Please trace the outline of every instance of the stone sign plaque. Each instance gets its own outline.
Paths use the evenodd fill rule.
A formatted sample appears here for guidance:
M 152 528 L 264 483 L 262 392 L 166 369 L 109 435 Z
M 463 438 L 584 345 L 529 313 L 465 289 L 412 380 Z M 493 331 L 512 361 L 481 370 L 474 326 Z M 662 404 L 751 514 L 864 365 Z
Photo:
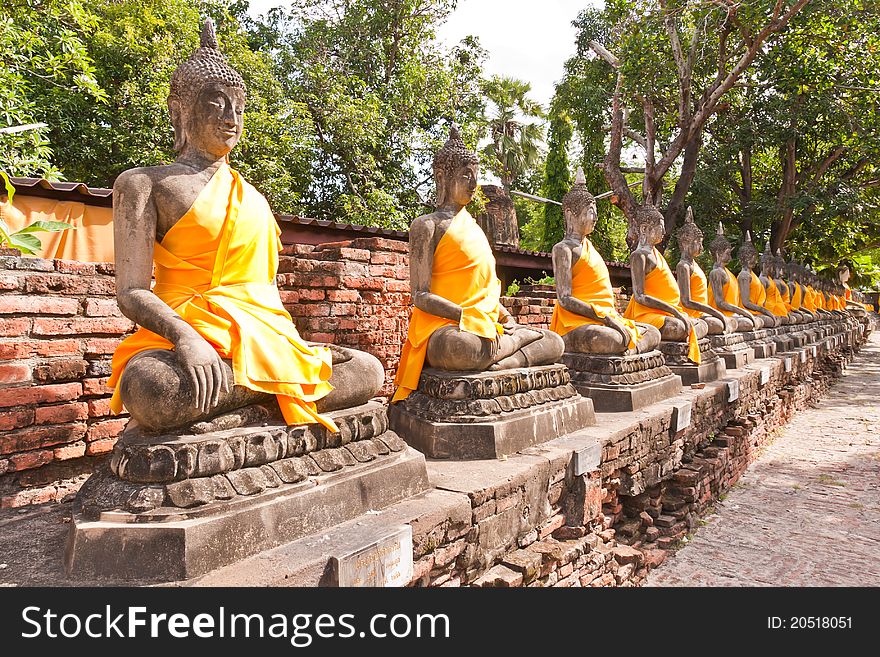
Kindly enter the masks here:
M 785 372 L 787 373 L 792 371 L 792 358 L 787 356 L 784 360 L 784 364 Z
M 331 556 L 331 567 L 334 572 L 336 585 L 342 587 L 403 587 L 409 583 L 413 575 L 412 527 L 403 526 L 368 544 L 341 555 Z
M 727 384 L 727 401 L 732 402 L 737 401 L 739 397 L 739 380 L 731 380 L 726 382 Z
M 760 373 L 760 384 L 763 386 L 769 382 L 771 373 L 770 368 L 764 367 L 766 368 L 761 368 Z
M 586 447 L 573 452 L 572 465 L 575 476 L 581 476 L 599 468 L 601 463 L 602 447 L 600 443 L 596 442 Z
M 673 432 L 677 433 L 685 429 L 690 425 L 691 419 L 692 403 L 689 401 L 673 404 L 672 423 Z
M 807 354 L 806 349 L 800 351 L 800 359 L 801 363 L 805 363 L 807 359 Z

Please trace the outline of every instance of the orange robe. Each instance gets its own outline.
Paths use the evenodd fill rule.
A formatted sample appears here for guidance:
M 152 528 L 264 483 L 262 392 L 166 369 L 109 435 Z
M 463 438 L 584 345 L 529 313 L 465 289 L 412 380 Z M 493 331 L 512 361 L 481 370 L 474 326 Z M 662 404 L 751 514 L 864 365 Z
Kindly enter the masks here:
M 764 308 L 767 297 L 767 292 L 757 275 L 752 270 L 750 274 L 749 301 L 754 304 Z
M 651 248 L 658 266 L 645 275 L 644 288 L 644 294 L 661 300 L 685 313 L 685 309 L 681 306 L 680 292 L 674 275 L 664 257 L 655 247 Z M 670 313 L 641 305 L 632 297 L 624 314 L 625 318 L 649 324 L 661 329 Z M 698 341 L 694 327 L 690 323 L 688 340 L 689 346 L 688 358 L 697 364 L 701 362 Z
M 791 301 L 791 295 L 790 286 L 788 283 L 785 288 L 784 292 L 780 291 L 780 294 L 782 302 L 787 314 L 791 312 L 793 308 Z
M 435 249 L 432 270 L 430 291 L 462 307 L 462 314 L 458 325 L 459 329 L 488 339 L 495 339 L 504 332 L 498 321 L 501 290 L 501 284 L 496 274 L 494 256 L 485 234 L 465 208 L 454 217 Z M 441 327 L 457 324 L 452 320 L 436 316 L 414 307 L 410 320 L 407 339 L 404 345 L 394 383 L 397 387 L 392 403 L 404 399 L 417 389 L 431 335 Z
M 800 310 L 803 305 L 803 290 L 802 286 L 798 283 L 794 283 L 790 284 L 793 285 L 795 290 L 791 298 L 791 303 L 792 309 L 796 310 Z
M 265 198 L 227 164 L 219 168 L 188 211 L 154 247 L 156 282 L 153 292 L 183 318 L 225 358 L 232 360 L 235 383 L 253 390 L 275 395 L 286 422 L 291 425 L 320 422 L 333 432 L 338 430 L 333 422 L 317 413 L 315 403 L 333 389 L 330 383 L 332 357 L 328 348 L 310 346 L 302 340 L 282 303 L 275 282 L 280 244 L 277 224 Z M 116 414 L 122 410 L 118 382 L 129 360 L 141 352 L 154 349 L 173 349 L 172 343 L 154 332 L 141 328 L 118 346 L 112 360 L 113 371 L 108 386 L 115 388 L 110 407 Z
M 577 299 L 591 306 L 598 317 L 603 318 L 608 316 L 618 319 L 626 326 L 630 335 L 629 348 L 633 348 L 640 335 L 635 322 L 623 318 L 615 308 L 613 291 L 608 270 L 604 261 L 589 239 L 584 238 L 581 247 L 581 256 L 572 268 L 572 296 Z M 585 325 L 604 325 L 603 323 L 569 311 L 562 307 L 557 299 L 549 328 L 560 335 L 564 335 L 576 328 Z
M 708 286 L 706 275 L 697 262 L 693 260 L 689 282 L 690 282 L 690 296 L 693 301 L 705 305 L 709 305 Z M 705 313 L 685 307 L 685 312 L 690 316 L 696 318 L 702 318 Z
M 783 301 L 783 299 L 776 284 L 774 279 L 769 278 L 769 284 L 765 290 L 766 298 L 763 306 L 777 316 L 787 316 L 788 312 Z
M 737 307 L 741 307 L 741 297 L 739 291 L 739 287 L 735 276 L 726 266 L 724 269 L 727 278 L 723 286 L 723 300 L 729 304 Z M 708 290 L 709 305 L 721 311 L 725 315 L 729 317 L 734 316 L 734 312 L 720 309 L 717 304 L 711 286 Z

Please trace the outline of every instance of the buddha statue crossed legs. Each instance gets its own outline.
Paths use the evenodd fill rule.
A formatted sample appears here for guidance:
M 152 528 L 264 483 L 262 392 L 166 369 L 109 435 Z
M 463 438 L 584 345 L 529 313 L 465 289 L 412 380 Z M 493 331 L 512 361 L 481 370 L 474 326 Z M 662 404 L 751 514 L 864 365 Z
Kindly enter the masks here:
M 385 376 L 380 362 L 371 355 L 351 349 L 310 344 L 302 340 L 282 304 L 275 282 L 281 234 L 265 198 L 228 165 L 227 156 L 242 136 L 245 89 L 241 76 L 227 64 L 218 47 L 210 20 L 203 30 L 200 48 L 174 72 L 168 102 L 179 156 L 173 164 L 128 170 L 119 176 L 114 187 L 117 298 L 121 311 L 141 328 L 121 343 L 113 357 L 113 373 L 108 385 L 115 388 L 111 406 L 118 413 L 124 405 L 141 429 L 156 432 L 189 425 L 246 405 L 276 398 L 287 424 L 321 423 L 335 431 L 335 424 L 320 413 L 365 403 L 378 392 Z M 151 268 L 155 260 L 157 285 L 151 290 Z

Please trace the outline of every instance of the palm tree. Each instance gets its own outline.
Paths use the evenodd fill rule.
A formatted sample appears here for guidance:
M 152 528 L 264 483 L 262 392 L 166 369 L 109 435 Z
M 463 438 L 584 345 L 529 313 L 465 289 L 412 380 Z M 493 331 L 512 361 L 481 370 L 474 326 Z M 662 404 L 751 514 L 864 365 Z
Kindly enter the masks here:
M 544 120 L 545 114 L 540 104 L 527 97 L 532 88 L 530 83 L 506 76 L 495 76 L 485 84 L 485 93 L 494 106 L 494 111 L 488 121 L 488 131 L 492 142 L 483 149 L 483 153 L 488 157 L 489 166 L 499 177 L 505 189 L 509 191 L 510 185 L 514 180 L 540 161 L 540 145 L 543 139 L 543 125 L 535 120 Z

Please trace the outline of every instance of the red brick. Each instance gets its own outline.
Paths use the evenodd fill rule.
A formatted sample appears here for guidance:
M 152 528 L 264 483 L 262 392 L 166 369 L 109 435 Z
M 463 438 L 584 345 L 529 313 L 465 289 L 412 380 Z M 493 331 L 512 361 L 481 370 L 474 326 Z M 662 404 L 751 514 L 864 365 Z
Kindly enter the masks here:
M 9 459 L 12 471 L 18 471 L 36 468 L 51 462 L 54 458 L 53 450 L 39 450 L 12 455 Z
M 101 335 L 122 335 L 133 330 L 135 325 L 129 320 L 124 318 L 93 318 L 77 317 L 68 319 L 36 319 L 34 323 L 33 334 L 40 336 L 96 334 Z
M 291 305 L 296 304 L 300 301 L 299 291 L 295 290 L 279 290 L 279 295 L 283 305 Z
M 83 385 L 78 383 L 60 384 L 0 389 L 0 407 L 14 406 L 69 401 L 77 398 L 82 395 Z
M 31 366 L 23 363 L 16 362 L 14 363 L 0 364 L 0 384 L 10 384 L 30 382 L 33 377 Z
M 83 389 L 82 396 L 103 396 L 112 391 L 107 388 L 106 384 L 110 377 L 103 377 L 101 378 L 92 378 L 84 379 L 82 383 Z
M 79 301 L 76 299 L 53 296 L 38 296 L 34 295 L 20 296 L 7 295 L 0 297 L 0 314 L 28 314 L 51 315 L 75 315 L 79 312 L 80 306 Z
M 92 356 L 113 354 L 121 341 L 121 338 L 87 338 L 84 342 L 84 348 L 83 352 L 85 356 Z
M 12 291 L 20 289 L 22 280 L 21 278 L 10 275 L 4 275 L 0 277 L 0 290 L 7 291 Z
M 408 280 L 390 280 L 385 283 L 385 289 L 389 292 L 399 292 L 410 293 L 410 285 Z
M 352 240 L 350 244 L 352 248 L 366 249 L 373 252 L 380 251 L 402 253 L 409 253 L 409 244 L 405 241 L 393 240 L 385 238 L 371 237 L 369 238 L 359 238 Z
M 55 461 L 60 461 L 83 457 L 86 453 L 86 442 L 81 441 L 53 449 Z
M 128 421 L 126 418 L 106 420 L 95 423 L 89 426 L 87 436 L 87 442 L 92 442 L 111 438 L 115 438 L 121 433 Z
M 37 355 L 42 357 L 61 356 L 81 353 L 82 344 L 79 340 L 73 339 L 52 339 L 43 341 L 35 340 L 30 343 L 33 347 Z
M 56 260 L 55 265 L 55 269 L 60 273 L 87 275 L 94 275 L 96 272 L 95 264 L 69 260 Z
M 385 289 L 385 281 L 375 278 L 346 276 L 341 280 L 346 288 L 360 290 L 371 290 L 380 291 Z
M 115 299 L 87 299 L 85 303 L 85 315 L 91 317 L 121 317 L 122 314 Z
M 62 274 L 30 274 L 25 279 L 25 291 L 29 293 L 43 294 L 55 292 L 73 296 L 87 294 L 89 289 L 89 279 L 84 277 L 74 276 Z
M 370 263 L 378 265 L 382 264 L 389 265 L 407 265 L 409 261 L 407 257 L 398 253 L 380 253 L 372 253 Z
M 84 440 L 86 433 L 86 425 L 82 423 L 74 423 L 76 424 L 33 427 L 6 432 L 0 435 L 0 454 L 10 454 L 23 451 L 42 448 Z
M 0 412 L 0 431 L 4 431 L 19 428 L 33 424 L 34 418 L 34 409 L 23 409 L 19 410 L 6 412 Z
M 57 496 L 57 490 L 54 485 L 45 487 L 25 489 L 11 495 L 0 498 L 0 508 L 14 508 L 45 503 L 56 500 Z
M 0 360 L 14 360 L 26 358 L 32 354 L 33 350 L 33 344 L 31 341 L 14 340 L 10 341 L 4 341 L 0 342 Z
M 88 405 L 84 402 L 77 402 L 68 404 L 37 407 L 35 417 L 35 423 L 39 425 L 44 424 L 62 424 L 79 420 L 85 420 L 88 416 Z
M 108 453 L 112 451 L 116 441 L 115 439 L 103 439 L 94 442 L 88 443 L 86 447 L 86 455 L 93 456 Z
M 298 317 L 324 317 L 330 315 L 330 306 L 326 304 L 310 304 L 308 305 L 300 305 L 291 309 L 291 314 Z
M 361 295 L 356 290 L 327 290 L 326 297 L 328 302 L 339 303 L 348 303 L 360 301 Z
M 113 413 L 110 408 L 110 398 L 92 399 L 88 401 L 88 415 L 91 417 L 98 417 L 109 416 Z
M 83 377 L 86 371 L 86 362 L 80 358 L 73 359 L 55 359 L 34 368 L 34 379 L 40 382 L 45 383 L 77 380 Z
M 105 278 L 93 277 L 88 280 L 88 294 L 91 296 L 102 296 L 115 297 L 116 291 L 115 282 L 113 278 Z
M 27 318 L 5 318 L 0 320 L 0 337 L 20 337 L 26 335 L 31 329 L 34 320 Z

